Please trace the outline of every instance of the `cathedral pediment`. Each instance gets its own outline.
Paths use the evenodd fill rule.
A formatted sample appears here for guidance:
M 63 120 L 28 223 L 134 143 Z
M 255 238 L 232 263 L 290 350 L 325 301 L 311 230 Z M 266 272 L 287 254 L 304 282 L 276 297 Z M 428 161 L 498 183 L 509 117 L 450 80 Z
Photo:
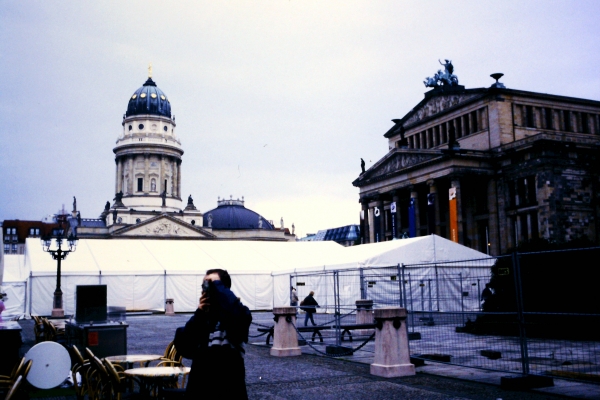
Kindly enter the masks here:
M 204 238 L 211 239 L 217 236 L 199 227 L 192 225 L 173 217 L 166 215 L 161 215 L 147 220 L 135 225 L 126 227 L 114 232 L 113 236 L 128 237 L 132 236 L 141 237 L 167 237 L 172 238 L 176 237 L 185 238 Z
M 404 126 L 408 126 L 446 110 L 456 106 L 459 104 L 474 98 L 479 95 L 476 93 L 453 93 L 455 94 L 440 95 L 432 97 L 416 107 L 410 112 L 412 113 L 404 123 Z

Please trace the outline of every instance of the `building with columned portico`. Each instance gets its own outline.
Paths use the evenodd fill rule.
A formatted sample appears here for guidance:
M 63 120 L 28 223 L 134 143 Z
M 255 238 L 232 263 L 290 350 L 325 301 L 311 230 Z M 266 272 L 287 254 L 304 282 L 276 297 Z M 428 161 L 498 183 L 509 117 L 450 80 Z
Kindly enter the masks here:
M 360 189 L 362 244 L 434 233 L 481 251 L 496 255 L 509 251 L 519 244 L 538 238 L 561 242 L 584 238 L 600 245 L 600 204 L 598 194 L 600 185 L 600 101 L 531 92 L 508 88 L 499 81 L 503 74 L 491 74 L 497 81 L 487 88 L 467 89 L 459 84 L 451 61 L 446 60 L 445 69 L 424 82 L 430 89 L 418 104 L 401 118 L 392 120 L 394 124 L 384 135 L 389 145 L 389 151 L 370 168 L 362 173 L 352 184 Z

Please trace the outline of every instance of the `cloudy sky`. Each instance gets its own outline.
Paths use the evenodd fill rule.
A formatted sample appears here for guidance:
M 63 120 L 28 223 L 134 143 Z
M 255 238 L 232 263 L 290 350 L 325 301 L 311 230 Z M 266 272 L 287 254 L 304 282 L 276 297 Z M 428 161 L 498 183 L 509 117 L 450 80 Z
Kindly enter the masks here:
M 299 237 L 323 229 L 359 222 L 358 189 L 350 184 L 359 174 L 361 156 L 369 166 L 385 155 L 389 148 L 382 134 L 424 97 L 423 79 L 441 69 L 437 59 L 452 59 L 459 82 L 469 88 L 488 87 L 493 81 L 488 74 L 503 71 L 506 87 L 600 100 L 600 3 L 596 1 L 306 1 L 85 1 L 3 1 L 0 8 L 0 219 L 40 219 L 65 205 L 68 210 L 75 195 L 83 217 L 97 218 L 106 202 L 114 197 L 115 178 L 114 147 L 130 95 L 146 81 L 148 62 L 153 63 L 153 78 L 170 99 L 184 150 L 182 192 L 193 195 L 197 207 L 203 212 L 216 207 L 217 196 L 245 197 L 247 206 L 269 219 L 295 225 Z

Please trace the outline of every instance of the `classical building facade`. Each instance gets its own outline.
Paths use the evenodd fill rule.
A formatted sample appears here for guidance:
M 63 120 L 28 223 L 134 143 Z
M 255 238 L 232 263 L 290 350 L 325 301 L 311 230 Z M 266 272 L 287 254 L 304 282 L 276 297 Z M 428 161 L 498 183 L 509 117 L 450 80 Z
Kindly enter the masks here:
M 416 235 L 438 234 L 478 250 L 495 255 L 507 252 L 519 244 L 537 238 L 563 242 L 584 237 L 600 244 L 600 205 L 598 195 L 600 187 L 600 101 L 529 92 L 507 88 L 498 80 L 503 74 L 492 74 L 496 81 L 490 88 L 466 89 L 458 84 L 458 79 L 444 79 L 444 75 L 454 77 L 452 64 L 446 59 L 446 71 L 426 80 L 425 85 L 434 88 L 426 93 L 424 99 L 402 118 L 393 120 L 394 125 L 384 136 L 389 142 L 389 152 L 352 183 L 360 189 L 362 243 L 366 243 Z
M 255 225 L 246 224 L 240 227 L 234 220 L 228 222 L 229 226 L 213 227 L 201 211 L 196 208 L 191 195 L 187 196 L 187 203 L 184 207 L 181 189 L 183 148 L 177 135 L 175 117 L 171 112 L 170 98 L 153 81 L 151 71 L 143 86 L 134 91 L 128 101 L 127 109 L 122 121 L 122 130 L 117 139 L 113 151 L 115 155 L 115 196 L 112 203 L 107 202 L 99 218 L 82 218 L 74 199 L 73 210 L 67 218 L 72 232 L 76 231 L 78 238 L 128 238 L 137 237 L 174 238 L 203 240 L 236 239 L 286 241 L 295 240 L 295 236 L 284 229 L 277 229 L 267 222 L 258 225 L 258 218 L 265 219 L 244 207 L 242 199 L 241 208 L 247 213 L 256 214 Z

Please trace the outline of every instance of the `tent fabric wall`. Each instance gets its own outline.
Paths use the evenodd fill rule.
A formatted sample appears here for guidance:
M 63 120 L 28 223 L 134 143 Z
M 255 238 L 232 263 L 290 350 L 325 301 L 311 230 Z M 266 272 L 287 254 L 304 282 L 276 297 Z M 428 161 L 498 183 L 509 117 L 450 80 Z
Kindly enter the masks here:
M 402 264 L 432 263 L 490 257 L 437 236 L 436 235 L 345 248 L 334 242 L 299 242 L 221 241 L 135 239 L 81 239 L 77 248 L 62 264 L 63 288 L 65 295 L 65 313 L 73 313 L 75 308 L 74 291 L 77 284 L 106 284 L 108 288 L 108 306 L 124 306 L 129 310 L 164 310 L 166 298 L 174 298 L 176 312 L 190 312 L 196 310 L 201 292 L 201 283 L 206 270 L 216 268 L 227 269 L 232 276 L 233 290 L 249 308 L 256 310 L 289 304 L 290 276 L 299 273 L 314 273 L 320 271 L 333 271 L 356 270 L 360 267 L 392 267 Z M 38 240 L 27 239 L 24 265 L 18 268 L 20 276 L 24 276 L 32 295 L 29 300 L 31 313 L 43 315 L 50 314 L 56 281 L 56 261 L 43 251 Z M 305 286 L 297 286 L 300 300 L 317 287 L 316 297 L 324 310 L 333 310 L 334 300 L 333 279 L 330 274 L 306 278 Z M 340 274 L 340 298 L 344 306 L 353 307 L 355 300 L 360 298 L 360 278 Z M 456 291 L 450 282 L 447 286 L 435 287 L 437 291 Z

